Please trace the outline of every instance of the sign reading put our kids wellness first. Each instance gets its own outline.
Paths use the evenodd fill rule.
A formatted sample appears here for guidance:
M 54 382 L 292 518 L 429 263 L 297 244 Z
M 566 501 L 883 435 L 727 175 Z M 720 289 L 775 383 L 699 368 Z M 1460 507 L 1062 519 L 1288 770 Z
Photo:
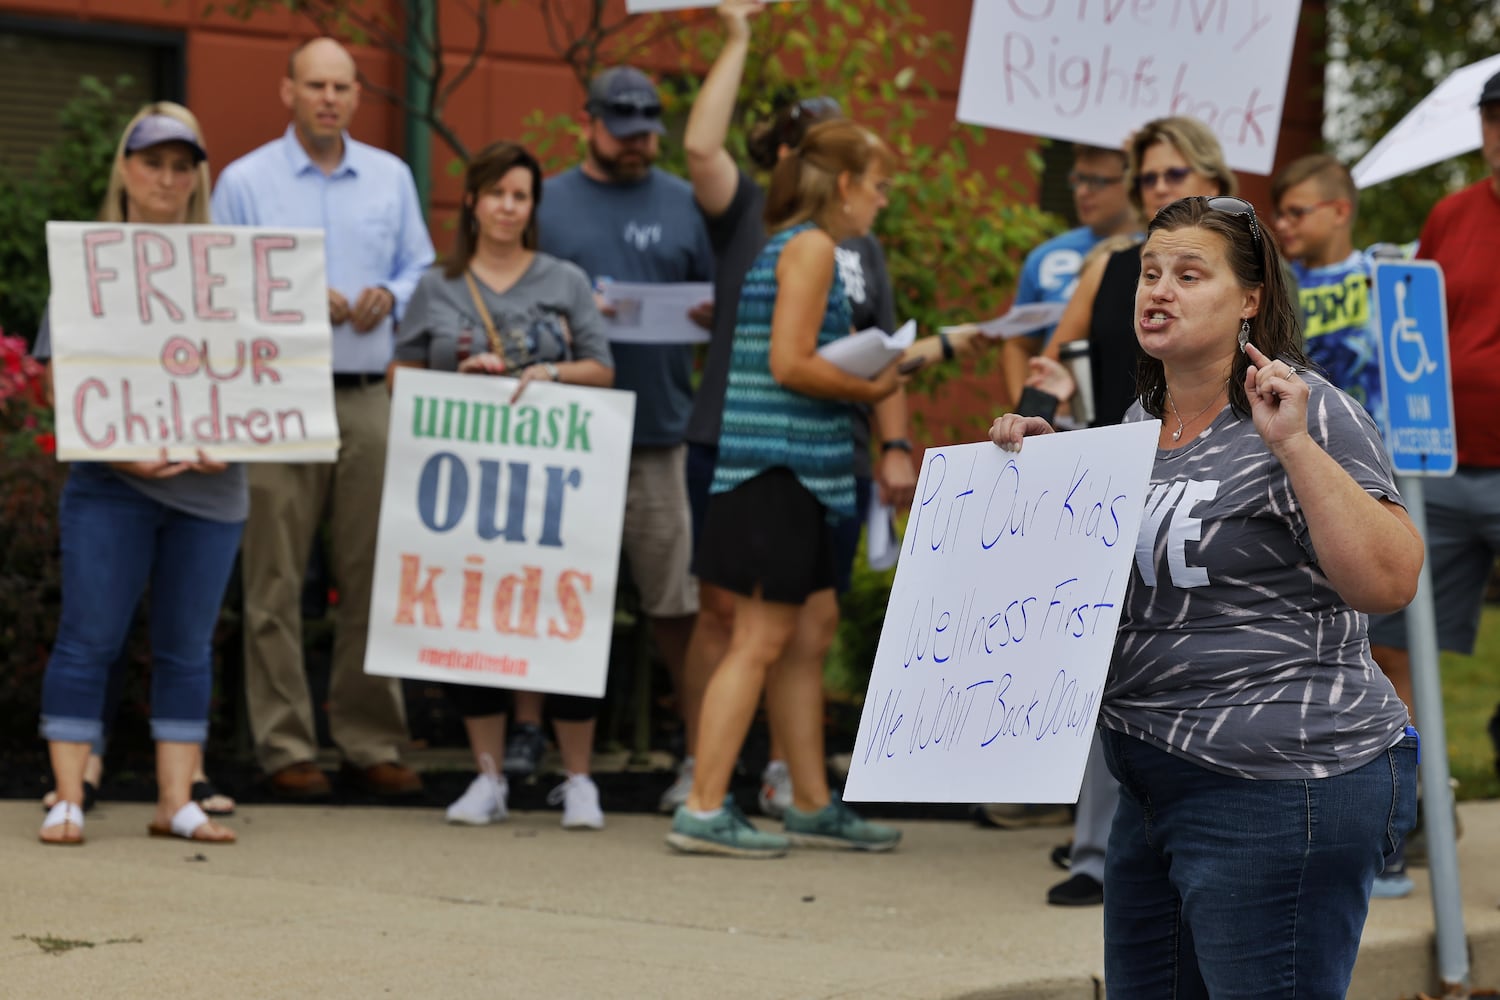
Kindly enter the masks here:
M 46 227 L 51 287 L 49 303 L 59 460 L 151 460 L 165 448 L 171 459 L 192 459 L 200 449 L 219 461 L 327 462 L 335 459 L 340 444 L 333 406 L 330 337 L 322 232 L 310 230 L 275 230 L 245 227 L 167 226 L 49 222 Z
M 1273 166 L 1301 0 L 974 0 L 957 110 L 960 121 L 1117 149 L 1131 131 L 1153 118 L 1184 115 L 1202 120 L 1217 135 L 1232 168 L 1267 175 Z
M 365 667 L 366 673 L 588 696 L 603 695 L 614 616 L 616 581 L 634 415 L 634 393 L 534 381 L 514 403 L 515 379 L 401 368 L 395 378 Z
M 1029 438 L 1019 453 L 1007 453 L 987 442 L 926 450 L 864 706 L 844 796 L 852 801 L 1073 803 L 1078 796 L 1138 538 L 1160 422 L 1146 422 Z M 1150 559 L 1157 532 L 1151 532 L 1144 556 Z

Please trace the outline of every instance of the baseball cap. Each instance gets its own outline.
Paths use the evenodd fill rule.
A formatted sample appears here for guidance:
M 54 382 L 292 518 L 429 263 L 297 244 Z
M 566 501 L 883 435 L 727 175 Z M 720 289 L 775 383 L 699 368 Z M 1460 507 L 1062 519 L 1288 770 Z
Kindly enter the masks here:
M 126 154 L 169 142 L 180 142 L 190 146 L 195 165 L 207 159 L 207 154 L 191 127 L 175 118 L 161 113 L 143 117 L 130 132 L 125 144 Z
M 641 71 L 627 65 L 603 70 L 591 80 L 586 108 L 591 115 L 602 122 L 611 135 L 623 139 L 649 132 L 660 135 L 666 132 L 661 120 L 662 104 L 655 84 Z
M 1500 101 L 1500 73 L 1496 73 L 1485 82 L 1478 100 L 1478 105 L 1482 106 L 1488 103 Z

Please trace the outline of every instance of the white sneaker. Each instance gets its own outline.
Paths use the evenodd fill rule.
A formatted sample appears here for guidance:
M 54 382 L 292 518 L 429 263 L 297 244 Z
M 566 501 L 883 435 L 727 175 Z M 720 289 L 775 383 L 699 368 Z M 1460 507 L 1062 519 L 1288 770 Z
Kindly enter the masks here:
M 784 761 L 774 760 L 768 763 L 762 775 L 762 781 L 758 796 L 758 804 L 762 814 L 775 819 L 782 819 L 793 800 L 793 790 L 788 767 Z
M 503 821 L 507 816 L 508 783 L 499 774 L 494 765 L 493 759 L 487 755 L 481 755 L 481 770 L 461 797 L 446 809 L 446 819 L 448 823 L 480 826 Z
M 574 774 L 568 777 L 566 781 L 549 792 L 547 799 L 549 805 L 563 804 L 562 826 L 566 829 L 603 829 L 605 825 L 604 815 L 600 806 L 597 786 L 588 775 Z
M 659 800 L 658 808 L 660 812 L 670 814 L 675 812 L 676 808 L 686 803 L 693 783 L 695 759 L 690 755 L 682 760 L 677 769 L 677 777 L 671 786 L 663 792 Z

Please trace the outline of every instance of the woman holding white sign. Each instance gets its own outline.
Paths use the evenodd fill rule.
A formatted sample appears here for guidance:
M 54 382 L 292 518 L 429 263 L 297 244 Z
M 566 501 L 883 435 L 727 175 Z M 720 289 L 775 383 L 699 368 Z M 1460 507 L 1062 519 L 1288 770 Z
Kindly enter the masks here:
M 1140 394 L 1124 421 L 1160 420 L 1158 451 L 1100 716 L 1107 760 L 1122 789 L 1109 842 L 1105 883 L 1106 980 L 1111 998 L 1199 997 L 1336 998 L 1348 989 L 1375 875 L 1414 822 L 1417 739 L 1403 704 L 1369 654 L 1365 613 L 1394 611 L 1411 600 L 1423 556 L 1422 541 L 1399 499 L 1379 432 L 1363 407 L 1308 368 L 1280 254 L 1248 203 L 1231 197 L 1199 198 L 1169 204 L 1150 224 L 1133 311 L 1141 349 Z M 1023 436 L 1051 431 L 1041 418 L 1008 414 L 995 422 L 990 437 L 1003 448 L 1019 450 Z
M 501 141 L 480 150 L 467 167 L 463 202 L 452 255 L 422 276 L 402 319 L 392 365 L 479 374 L 509 375 L 520 380 L 513 403 L 532 381 L 546 381 L 601 387 L 613 385 L 613 360 L 588 277 L 575 265 L 538 252 L 536 209 L 543 194 L 542 169 L 533 155 L 515 143 Z M 481 826 L 506 818 L 508 786 L 496 763 L 504 758 L 512 691 L 491 687 L 444 685 L 463 716 L 478 773 L 465 793 L 447 809 L 448 822 Z M 596 788 L 589 775 L 598 699 L 553 695 L 549 703 L 567 779 L 548 799 L 562 802 L 564 828 L 598 829 L 605 825 Z M 539 705 L 541 694 L 527 693 Z
M 158 461 L 72 464 L 61 500 L 62 608 L 56 639 L 43 682 L 41 732 L 48 741 L 57 794 L 39 833 L 44 844 L 82 844 L 86 776 L 92 745 L 103 737 L 102 717 L 109 671 L 123 648 L 137 605 L 148 584 L 151 592 L 152 732 L 157 748 L 158 803 L 149 833 L 215 843 L 234 842 L 234 833 L 211 819 L 192 797 L 193 782 L 200 777 L 212 685 L 212 637 L 249 506 L 243 467 L 217 462 L 199 450 L 196 460 L 170 461 L 164 449 Z M 143 108 L 128 124 L 118 147 L 99 220 L 157 225 L 208 224 L 209 176 L 201 133 L 195 118 L 182 106 L 163 101 Z M 51 357 L 50 331 L 44 321 L 36 346 L 37 357 Z
M 782 855 L 790 844 L 882 850 L 896 846 L 899 832 L 859 818 L 828 790 L 823 774 L 821 718 L 808 719 L 803 704 L 821 699 L 821 656 L 792 655 L 799 648 L 826 648 L 837 616 L 828 614 L 836 582 L 833 523 L 855 509 L 849 402 L 878 403 L 901 384 L 895 362 L 868 381 L 843 371 L 817 353 L 820 346 L 849 334 L 851 306 L 835 257 L 838 242 L 869 231 L 886 198 L 895 156 L 874 134 L 847 119 L 817 124 L 774 169 L 764 216 L 772 235 L 751 266 L 741 290 L 713 484 L 694 563 L 699 578 L 733 594 L 733 625 L 728 650 L 707 685 L 699 717 L 696 766 L 687 802 L 676 810 L 668 842 L 680 851 L 749 857 Z M 795 798 L 784 814 L 786 836 L 760 832 L 741 815 L 726 794 L 734 764 L 771 669 L 798 672 L 783 678 L 769 708 L 788 754 Z

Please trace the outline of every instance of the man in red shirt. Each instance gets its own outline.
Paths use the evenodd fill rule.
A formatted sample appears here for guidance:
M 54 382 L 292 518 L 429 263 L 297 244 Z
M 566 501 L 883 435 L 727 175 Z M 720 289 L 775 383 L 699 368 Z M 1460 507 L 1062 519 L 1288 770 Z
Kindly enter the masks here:
M 1424 484 L 1427 538 L 1440 646 L 1467 655 L 1473 652 L 1485 589 L 1500 551 L 1500 413 L 1494 402 L 1500 395 L 1500 286 L 1495 269 L 1500 259 L 1500 73 L 1488 78 L 1478 99 L 1483 153 L 1490 176 L 1440 201 L 1431 212 L 1421 232 L 1418 256 L 1441 264 L 1446 287 L 1450 361 L 1458 458 L 1458 472 L 1451 478 L 1430 478 Z M 1409 669 L 1403 614 L 1371 622 L 1370 639 L 1375 658 L 1384 666 L 1391 663 Z M 1497 745 L 1497 767 L 1500 763 L 1500 710 L 1489 726 Z

